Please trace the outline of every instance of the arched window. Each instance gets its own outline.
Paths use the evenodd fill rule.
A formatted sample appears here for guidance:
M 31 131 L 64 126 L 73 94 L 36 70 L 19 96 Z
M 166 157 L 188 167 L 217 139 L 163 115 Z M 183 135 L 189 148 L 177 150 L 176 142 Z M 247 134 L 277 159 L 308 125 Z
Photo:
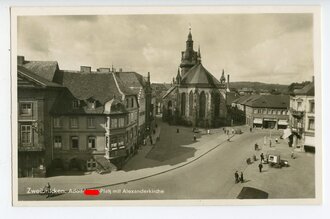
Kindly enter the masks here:
M 194 92 L 190 91 L 189 96 L 189 116 L 192 116 L 193 114 L 193 93 Z
M 212 99 L 212 105 L 214 105 L 214 116 L 217 117 L 219 116 L 220 102 L 220 94 L 215 92 L 214 94 L 213 92 Z
M 181 95 L 181 115 L 185 116 L 183 115 L 185 115 L 186 105 L 186 95 L 187 94 L 183 93 Z
M 204 118 L 206 113 L 205 111 L 206 107 L 206 97 L 204 91 L 202 91 L 199 97 L 199 116 L 200 118 Z

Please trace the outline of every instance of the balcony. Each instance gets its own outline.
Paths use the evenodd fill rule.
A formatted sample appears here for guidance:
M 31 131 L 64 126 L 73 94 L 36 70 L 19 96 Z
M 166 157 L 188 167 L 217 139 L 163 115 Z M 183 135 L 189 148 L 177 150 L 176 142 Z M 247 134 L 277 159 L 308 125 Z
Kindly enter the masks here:
M 302 118 L 303 117 L 305 112 L 300 110 L 295 110 L 292 108 L 290 108 L 290 112 L 292 116 L 298 118 Z

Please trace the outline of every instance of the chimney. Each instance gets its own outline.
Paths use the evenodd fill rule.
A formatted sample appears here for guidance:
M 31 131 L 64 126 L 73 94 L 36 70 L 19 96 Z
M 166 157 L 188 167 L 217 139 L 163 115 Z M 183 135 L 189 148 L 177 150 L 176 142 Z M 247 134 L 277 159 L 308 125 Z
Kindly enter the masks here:
M 91 73 L 91 67 L 89 66 L 80 66 L 80 71 L 83 73 Z
M 23 65 L 25 61 L 25 57 L 23 56 L 17 56 L 17 65 Z

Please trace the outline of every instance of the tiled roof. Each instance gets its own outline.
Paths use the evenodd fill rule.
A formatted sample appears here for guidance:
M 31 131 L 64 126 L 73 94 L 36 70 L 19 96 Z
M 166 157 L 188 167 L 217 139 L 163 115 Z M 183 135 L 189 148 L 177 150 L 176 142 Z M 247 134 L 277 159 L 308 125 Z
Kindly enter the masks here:
M 61 85 L 50 81 L 36 74 L 22 66 L 18 65 L 17 68 L 17 72 L 25 77 L 26 77 L 44 87 L 62 87 Z
M 290 105 L 290 99 L 289 95 L 252 95 L 251 98 L 246 99 L 243 104 L 248 106 L 260 108 L 262 107 L 267 108 L 288 108 Z
M 139 88 L 143 87 L 143 89 L 146 85 L 146 82 L 142 75 L 139 74 L 135 72 L 115 72 L 116 76 L 120 78 L 123 83 L 128 87 L 132 89 L 133 89 L 134 93 L 138 94 L 139 92 L 139 90 L 135 88 Z
M 303 88 L 299 89 L 295 89 L 294 92 L 295 95 L 301 95 L 314 96 L 315 94 L 314 83 L 312 83 L 314 82 L 310 83 L 304 86 Z
M 63 86 L 67 87 L 70 91 L 77 99 L 82 100 L 86 100 L 91 97 L 97 100 L 102 104 L 110 100 L 114 97 L 122 97 L 121 91 L 126 95 L 130 95 L 134 94 L 131 90 L 124 85 L 120 78 L 116 77 L 117 81 L 120 91 L 119 91 L 117 87 L 116 82 L 112 73 L 101 73 L 97 74 L 89 73 L 74 73 L 62 71 L 62 76 L 61 80 Z
M 58 65 L 57 61 L 26 61 L 23 65 L 23 66 L 41 77 L 42 77 L 48 80 L 49 81 L 53 81 L 55 73 L 58 69 Z
M 211 88 L 218 87 L 220 84 L 220 82 L 209 72 L 204 67 L 201 63 L 200 63 L 194 66 L 186 73 L 182 79 L 181 83 L 182 85 L 187 84 L 193 84 L 197 86 L 199 85 L 209 87 L 213 87 Z

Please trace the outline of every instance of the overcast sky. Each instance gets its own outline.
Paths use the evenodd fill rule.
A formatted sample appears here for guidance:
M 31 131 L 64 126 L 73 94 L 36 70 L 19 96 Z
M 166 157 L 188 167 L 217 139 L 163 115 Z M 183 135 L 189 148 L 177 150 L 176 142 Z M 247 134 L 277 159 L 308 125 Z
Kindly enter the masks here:
M 18 17 L 18 55 L 23 55 L 29 60 L 57 60 L 61 69 L 72 70 L 78 70 L 81 65 L 90 65 L 93 69 L 113 66 L 117 69 L 121 68 L 125 71 L 135 71 L 145 75 L 150 71 L 152 82 L 171 82 L 172 77 L 176 76 L 181 57 L 181 51 L 185 49 L 185 42 L 187 38 L 189 24 L 191 24 L 195 51 L 200 44 L 203 66 L 219 79 L 223 68 L 231 77 L 231 81 L 255 81 L 288 84 L 312 79 L 313 71 L 313 19 L 311 14 L 258 14 L 230 15 L 134 15 L 124 16 L 120 15 L 106 16 L 40 16 Z

